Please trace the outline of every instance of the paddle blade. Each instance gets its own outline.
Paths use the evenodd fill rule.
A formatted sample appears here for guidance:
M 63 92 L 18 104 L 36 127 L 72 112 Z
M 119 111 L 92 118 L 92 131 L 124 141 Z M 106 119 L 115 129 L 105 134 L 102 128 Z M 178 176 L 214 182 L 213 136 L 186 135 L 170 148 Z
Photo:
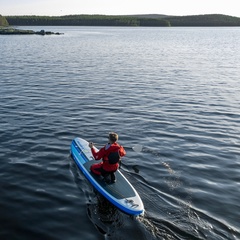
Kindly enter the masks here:
M 131 148 L 136 152 L 141 152 L 143 147 L 142 145 L 135 145 Z

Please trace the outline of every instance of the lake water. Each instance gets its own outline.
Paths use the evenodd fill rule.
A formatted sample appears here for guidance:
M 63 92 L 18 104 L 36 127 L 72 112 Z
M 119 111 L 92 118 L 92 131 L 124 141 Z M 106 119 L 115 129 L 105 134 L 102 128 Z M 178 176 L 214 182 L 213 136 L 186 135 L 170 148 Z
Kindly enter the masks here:
M 22 29 L 45 30 L 64 33 L 64 35 L 41 36 L 37 35 L 15 36 L 0 36 L 1 55 L 0 72 L 0 161 L 0 183 L 1 187 L 0 208 L 0 240 L 31 239 L 114 239 L 152 239 L 183 240 L 204 239 L 211 240 L 240 239 L 240 191 L 240 38 L 240 28 L 148 28 L 76 27 L 21 27 Z M 122 166 L 121 171 L 136 188 L 145 206 L 145 215 L 134 218 L 119 211 L 98 194 L 94 190 L 69 156 L 70 145 L 73 138 L 79 137 L 103 144 L 107 141 L 108 131 L 117 131 L 120 144 L 129 147 L 139 144 L 143 145 L 143 151 L 139 153 L 128 150 Z

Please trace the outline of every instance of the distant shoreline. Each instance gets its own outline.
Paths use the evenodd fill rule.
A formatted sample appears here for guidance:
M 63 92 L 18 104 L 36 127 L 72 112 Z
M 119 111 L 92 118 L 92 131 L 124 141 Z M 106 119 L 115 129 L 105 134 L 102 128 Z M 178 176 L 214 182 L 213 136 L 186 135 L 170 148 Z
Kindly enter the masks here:
M 156 14 L 149 14 L 147 15 L 121 15 L 117 16 L 109 15 L 77 15 L 55 16 L 5 16 L 7 21 L 10 26 L 123 26 L 146 27 L 240 27 L 240 18 L 226 15 L 218 14 L 195 15 L 183 16 L 171 16 Z

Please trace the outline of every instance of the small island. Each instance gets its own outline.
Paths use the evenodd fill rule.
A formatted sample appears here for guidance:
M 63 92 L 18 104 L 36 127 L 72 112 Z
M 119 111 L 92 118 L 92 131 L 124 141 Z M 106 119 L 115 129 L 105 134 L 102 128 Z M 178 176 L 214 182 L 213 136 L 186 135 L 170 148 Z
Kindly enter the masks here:
M 38 31 L 28 30 L 17 29 L 15 28 L 9 27 L 9 24 L 6 18 L 1 15 L 0 16 L 0 34 L 8 35 L 12 35 L 29 34 L 46 35 L 53 35 L 51 34 L 59 35 L 63 33 L 56 32 L 56 33 L 49 31 L 42 30 Z
M 38 31 L 29 30 L 25 30 L 12 28 L 0 28 L 0 34 L 9 35 L 24 35 L 28 34 L 45 35 L 52 35 L 52 34 L 57 35 L 64 34 L 62 33 L 56 32 L 56 33 L 54 32 L 42 30 Z

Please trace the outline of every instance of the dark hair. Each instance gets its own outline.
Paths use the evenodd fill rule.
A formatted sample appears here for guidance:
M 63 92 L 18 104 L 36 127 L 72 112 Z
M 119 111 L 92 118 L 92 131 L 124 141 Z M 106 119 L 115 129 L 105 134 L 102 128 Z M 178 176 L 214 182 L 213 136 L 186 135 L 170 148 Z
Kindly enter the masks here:
M 109 140 L 112 142 L 116 142 L 118 139 L 118 134 L 114 133 L 115 132 L 110 132 L 109 135 Z

